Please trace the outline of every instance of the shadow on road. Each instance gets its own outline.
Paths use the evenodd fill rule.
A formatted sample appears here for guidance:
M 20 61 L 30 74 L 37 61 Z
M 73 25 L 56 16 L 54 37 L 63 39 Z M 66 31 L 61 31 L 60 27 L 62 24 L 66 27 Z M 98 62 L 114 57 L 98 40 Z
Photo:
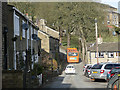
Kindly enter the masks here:
M 54 90 L 52 89 L 56 88 L 70 88 L 71 86 L 71 84 L 67 82 L 64 81 L 64 77 L 63 76 L 59 76 L 53 79 L 53 80 L 48 83 L 46 84 L 48 85 L 44 85 L 42 88 Z M 54 81 L 54 82 L 53 83 L 53 81 Z

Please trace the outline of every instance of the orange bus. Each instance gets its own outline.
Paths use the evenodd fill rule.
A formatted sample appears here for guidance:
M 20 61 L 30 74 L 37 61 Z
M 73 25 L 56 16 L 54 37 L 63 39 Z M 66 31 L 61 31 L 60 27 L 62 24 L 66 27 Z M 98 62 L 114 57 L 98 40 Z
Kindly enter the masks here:
M 77 48 L 67 48 L 67 62 L 70 63 L 78 63 L 79 61 L 79 51 L 78 53 Z

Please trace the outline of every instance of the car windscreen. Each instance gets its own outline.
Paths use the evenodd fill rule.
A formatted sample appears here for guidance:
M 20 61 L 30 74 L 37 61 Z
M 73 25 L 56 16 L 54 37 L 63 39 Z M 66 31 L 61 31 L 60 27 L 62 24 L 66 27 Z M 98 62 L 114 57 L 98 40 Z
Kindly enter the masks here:
M 96 64 L 91 68 L 94 69 L 102 69 L 100 68 L 104 65 L 102 64 Z
M 73 66 L 67 66 L 67 68 L 73 68 Z
M 117 69 L 112 69 L 111 74 L 114 73 L 120 72 L 120 68 L 115 68 Z

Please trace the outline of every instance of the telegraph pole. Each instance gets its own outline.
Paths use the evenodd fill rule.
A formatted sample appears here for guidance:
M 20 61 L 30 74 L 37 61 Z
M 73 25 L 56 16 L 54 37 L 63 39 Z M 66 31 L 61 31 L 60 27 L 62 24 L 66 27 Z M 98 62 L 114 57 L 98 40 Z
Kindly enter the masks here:
M 95 23 L 96 35 L 96 48 L 97 54 L 96 52 L 97 56 L 97 65 L 98 63 L 98 37 L 97 32 L 98 34 L 97 25 L 97 18 L 95 18 Z

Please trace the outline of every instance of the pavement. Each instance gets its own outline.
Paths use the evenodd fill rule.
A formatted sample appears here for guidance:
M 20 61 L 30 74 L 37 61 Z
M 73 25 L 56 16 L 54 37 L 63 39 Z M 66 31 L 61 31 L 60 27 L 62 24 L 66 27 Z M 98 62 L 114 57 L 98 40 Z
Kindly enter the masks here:
M 43 87 L 44 88 L 100 88 L 98 89 L 102 88 L 106 88 L 107 86 L 107 82 L 101 80 L 95 81 L 97 82 L 93 82 L 90 80 L 91 79 L 84 76 L 83 75 L 83 63 L 82 62 L 77 64 L 72 64 L 75 66 L 76 70 L 76 75 L 66 75 L 64 72 L 64 70 L 62 74 L 55 78 L 50 82 Z

